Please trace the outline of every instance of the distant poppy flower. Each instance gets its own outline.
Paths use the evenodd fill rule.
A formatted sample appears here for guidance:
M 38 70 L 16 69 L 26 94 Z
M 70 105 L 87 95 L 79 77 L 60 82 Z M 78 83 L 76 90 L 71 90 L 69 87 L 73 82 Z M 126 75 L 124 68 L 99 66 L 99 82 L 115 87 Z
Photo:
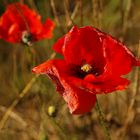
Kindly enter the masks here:
M 131 70 L 133 66 L 140 66 L 140 61 L 136 58 L 134 56 L 122 43 L 116 40 L 112 37 L 90 26 L 86 26 L 78 29 L 75 25 L 70 31 L 56 42 L 53 47 L 55 51 L 63 55 L 65 59 L 59 59 L 49 60 L 38 66 L 33 68 L 33 72 L 39 74 L 45 74 L 49 76 L 57 85 L 57 89 L 67 103 L 71 113 L 76 114 L 82 114 L 90 111 L 95 104 L 96 100 L 96 94 L 109 93 L 118 90 L 122 90 L 126 88 L 129 83 L 127 79 L 121 76 L 128 74 Z
M 40 15 L 35 12 L 35 11 L 30 9 L 25 5 L 18 3 L 14 3 L 9 5 L 8 6 L 5 12 L 0 18 L 0 37 L 8 42 L 15 43 L 19 43 L 21 42 L 28 45 L 31 45 L 32 42 L 40 40 L 46 38 L 51 38 L 52 36 L 52 32 L 54 28 L 54 22 L 50 19 L 46 19 L 46 20 L 43 25 L 41 22 L 41 18 Z

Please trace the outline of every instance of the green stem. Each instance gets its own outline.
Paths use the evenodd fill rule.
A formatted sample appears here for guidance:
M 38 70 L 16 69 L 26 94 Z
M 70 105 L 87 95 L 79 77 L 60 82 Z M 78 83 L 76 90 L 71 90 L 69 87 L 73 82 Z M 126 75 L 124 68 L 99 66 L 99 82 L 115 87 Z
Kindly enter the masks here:
M 38 76 L 34 76 L 25 87 L 19 95 L 18 98 L 17 97 L 9 107 L 0 121 L 0 131 L 4 126 L 5 124 L 8 119 L 10 114 L 14 108 L 19 102 L 28 92 L 36 81 L 39 76 L 37 75 Z
M 102 127 L 106 136 L 106 140 L 111 140 L 111 139 L 108 127 L 105 122 L 104 114 L 103 113 L 101 109 L 97 98 L 96 103 L 96 110 L 98 113 L 99 120 Z

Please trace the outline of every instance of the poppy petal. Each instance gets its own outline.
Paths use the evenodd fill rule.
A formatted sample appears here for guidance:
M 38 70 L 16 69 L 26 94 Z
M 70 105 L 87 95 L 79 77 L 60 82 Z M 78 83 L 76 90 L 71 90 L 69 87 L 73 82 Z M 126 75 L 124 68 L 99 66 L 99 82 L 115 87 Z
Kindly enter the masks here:
M 94 90 L 97 89 L 96 92 L 96 93 L 100 94 L 104 93 L 108 93 L 118 90 L 122 90 L 126 89 L 126 88 L 130 82 L 126 78 L 118 77 L 112 77 L 104 79 L 103 77 L 95 78 L 94 75 L 91 74 L 87 75 L 84 79 L 85 81 L 90 83 L 94 85 L 92 86 L 94 87 L 90 86 L 91 88 L 90 87 L 91 91 L 93 87 Z
M 105 63 L 103 53 L 102 44 L 101 44 L 99 36 L 96 30 L 93 28 L 89 26 L 88 26 L 78 29 L 75 25 L 71 30 L 54 45 L 54 49 L 58 52 L 62 52 L 62 53 L 64 56 L 65 61 L 69 64 L 80 65 L 84 63 L 87 63 L 93 65 L 98 69 L 103 72 L 103 68 Z M 100 60 L 99 58 L 100 56 Z
M 107 62 L 106 61 L 105 71 L 106 75 L 107 73 L 109 74 L 119 76 L 124 75 L 130 72 L 133 66 L 140 65 L 140 61 L 135 57 L 134 56 L 128 48 L 127 50 L 127 47 L 118 41 L 117 41 L 110 36 L 105 36 L 103 40 L 103 45 L 105 53 L 103 54 L 105 54 L 105 58 Z
M 57 41 L 53 46 L 54 51 L 63 55 L 62 50 L 64 44 L 65 38 L 65 36 L 64 36 L 59 39 Z
M 71 79 L 69 75 L 68 76 L 67 66 L 65 62 L 66 61 L 60 60 L 50 60 L 36 67 L 32 70 L 35 73 L 41 74 L 45 74 L 47 75 L 56 83 L 57 87 L 57 91 L 59 91 L 59 92 L 66 102 L 67 103 L 71 113 L 74 114 L 81 114 L 89 112 L 93 106 L 94 106 L 96 101 L 96 97 L 95 94 L 89 92 L 79 86 L 77 86 L 78 82 L 77 84 L 78 81 L 75 81 L 73 84 L 74 77 L 73 80 L 69 80 Z M 79 83 L 80 86 L 81 82 L 81 80 Z M 76 86 L 74 83 L 76 82 Z

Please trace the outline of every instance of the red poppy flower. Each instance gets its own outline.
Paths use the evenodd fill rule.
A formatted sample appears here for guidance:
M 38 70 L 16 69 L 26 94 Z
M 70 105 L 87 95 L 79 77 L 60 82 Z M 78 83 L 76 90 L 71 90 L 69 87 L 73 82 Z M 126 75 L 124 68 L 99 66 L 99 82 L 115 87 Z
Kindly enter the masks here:
M 34 68 L 33 67 L 33 72 L 39 74 L 45 74 L 49 76 L 57 85 L 57 89 L 63 97 L 67 103 L 71 113 L 76 114 L 82 114 L 87 112 L 91 110 L 91 108 L 95 105 L 96 99 L 96 94 L 109 93 L 118 90 L 122 90 L 126 88 L 129 83 L 128 79 L 121 77 L 130 72 L 133 66 L 140 66 L 140 61 L 136 58 L 134 56 L 124 45 L 110 36 L 92 27 L 88 26 L 78 29 L 75 25 L 66 35 L 61 38 L 55 43 L 53 47 L 56 52 L 61 53 L 64 57 L 63 61 L 59 59 L 49 60 L 42 64 Z
M 12 43 L 17 43 L 21 42 L 26 44 L 29 45 L 34 41 L 37 41 L 46 38 L 51 38 L 52 36 L 52 32 L 54 28 L 54 24 L 52 20 L 51 19 L 47 19 L 44 23 L 43 25 L 41 22 L 41 17 L 35 11 L 30 9 L 25 5 L 19 3 L 9 4 L 5 12 L 0 18 L 0 38 Z

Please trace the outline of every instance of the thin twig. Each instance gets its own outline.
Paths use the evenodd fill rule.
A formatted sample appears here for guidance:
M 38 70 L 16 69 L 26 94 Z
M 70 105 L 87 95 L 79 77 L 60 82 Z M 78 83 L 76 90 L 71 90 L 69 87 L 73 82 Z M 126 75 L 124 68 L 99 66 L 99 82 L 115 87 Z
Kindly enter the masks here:
M 101 28 L 101 24 L 102 12 L 102 0 L 92 0 L 93 6 L 93 18 L 94 26 L 96 26 L 100 28 Z
M 50 3 L 54 16 L 57 26 L 60 26 L 60 23 L 59 18 L 58 18 L 56 9 L 55 5 L 54 0 L 50 0 Z
M 3 2 L 3 6 L 6 7 L 7 7 L 8 3 L 8 1 L 6 0 L 1 1 Z
M 123 1 L 121 0 L 120 1 L 121 14 L 122 18 L 122 36 L 124 36 L 126 32 L 128 25 L 128 19 L 131 9 L 132 0 L 127 0 L 127 2 L 125 6 L 124 5 L 124 0 Z
M 70 19 L 69 8 L 69 4 L 68 0 L 64 0 L 63 4 L 64 2 L 64 8 L 66 20 L 66 26 L 67 24 L 68 23 Z
M 73 24 L 74 25 L 75 24 L 73 20 L 74 20 L 78 11 L 78 9 L 80 6 L 80 2 L 78 0 L 73 11 L 70 18 L 71 20 L 70 19 L 67 25 L 70 26 Z
M 64 0 L 64 7 L 66 20 L 66 29 L 69 25 L 69 23 L 73 24 L 74 26 L 74 23 L 70 15 L 69 8 L 69 1 L 68 0 Z
M 29 0 L 28 2 L 29 4 L 34 10 L 35 11 L 38 13 L 38 9 L 37 8 L 34 0 Z
M 11 112 L 14 108 L 19 102 L 28 92 L 31 88 L 39 76 L 40 75 L 37 75 L 33 77 L 28 83 L 19 95 L 17 99 L 15 99 L 11 105 L 7 110 L 3 117 L 2 118 L 0 122 L 0 131 L 4 126 L 5 124 L 8 119 L 9 116 Z M 50 59 L 53 59 L 55 57 L 56 53 L 52 53 L 50 56 Z
M 136 99 L 136 95 L 138 94 L 139 90 L 139 80 L 140 82 L 139 73 L 139 69 L 137 66 L 135 73 L 135 87 L 133 93 L 132 91 L 132 95 L 130 103 L 128 107 L 127 113 L 126 114 L 126 118 L 124 123 L 124 127 L 123 127 L 121 132 L 124 134 L 122 134 L 122 138 L 123 140 L 126 133 L 126 131 L 129 125 L 133 123 L 135 115 L 134 112 L 134 107 Z M 140 57 L 140 42 L 139 40 L 138 53 L 138 57 Z
M 20 3 L 24 4 L 24 0 L 19 0 Z
M 20 99 L 22 99 L 28 92 L 31 88 L 33 84 L 34 84 L 38 77 L 38 75 L 36 76 L 34 76 L 25 87 L 21 93 L 19 94 L 18 98 L 14 100 L 10 107 L 8 108 L 6 112 L 2 118 L 0 122 L 0 130 L 3 128 L 10 114 L 16 105 L 19 103 Z
M 23 127 L 26 127 L 27 125 L 27 123 L 16 113 L 12 111 L 11 112 L 9 115 L 9 117 L 13 118 L 15 120 L 20 123 Z M 0 106 L 0 111 L 2 112 L 6 112 L 7 110 L 7 108 L 3 106 Z
M 84 1 L 80 0 L 80 23 L 82 27 L 83 25 L 83 2 Z

